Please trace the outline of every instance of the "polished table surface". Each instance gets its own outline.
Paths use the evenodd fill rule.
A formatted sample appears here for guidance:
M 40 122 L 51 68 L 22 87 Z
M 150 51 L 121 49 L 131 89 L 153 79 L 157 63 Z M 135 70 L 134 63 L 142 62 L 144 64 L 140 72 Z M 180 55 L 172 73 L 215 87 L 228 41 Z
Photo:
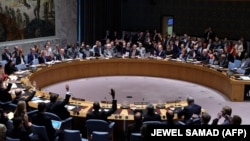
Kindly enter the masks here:
M 203 85 L 219 91 L 223 94 L 227 96 L 231 101 L 244 101 L 244 88 L 246 84 L 250 84 L 250 81 L 242 81 L 238 80 L 228 77 L 226 73 L 198 64 L 167 60 L 141 59 L 97 59 L 93 60 L 72 60 L 64 62 L 60 62 L 53 64 L 46 65 L 42 65 L 36 68 L 37 70 L 32 73 L 27 77 L 22 78 L 22 82 L 26 84 L 32 86 L 33 82 L 36 82 L 36 87 L 41 89 L 42 88 L 63 81 L 76 79 L 89 77 L 104 76 L 124 76 L 122 75 L 131 76 L 146 76 L 168 78 L 186 81 L 195 83 Z M 82 107 L 77 111 L 77 115 L 75 111 L 70 111 L 73 116 L 85 117 L 87 113 L 91 110 L 92 105 L 93 101 L 86 101 L 80 98 L 70 99 L 70 104 L 75 105 L 79 105 L 76 107 Z M 128 109 L 123 109 L 118 112 L 110 117 L 110 119 L 123 120 L 132 120 L 133 116 Z M 42 91 L 37 92 L 37 96 L 49 99 L 49 94 Z M 128 106 L 135 108 L 145 108 L 147 105 L 137 105 L 131 104 Z M 163 119 L 166 112 L 166 108 L 158 109 L 158 113 L 162 114 Z M 169 103 L 164 103 L 165 107 L 171 107 L 175 106 L 175 102 Z M 186 101 L 178 102 L 178 106 L 186 106 Z M 29 104 L 33 107 L 37 107 L 37 103 L 32 101 Z M 102 106 L 106 106 L 108 104 L 102 103 L 101 107 Z M 118 103 L 118 107 L 122 106 Z

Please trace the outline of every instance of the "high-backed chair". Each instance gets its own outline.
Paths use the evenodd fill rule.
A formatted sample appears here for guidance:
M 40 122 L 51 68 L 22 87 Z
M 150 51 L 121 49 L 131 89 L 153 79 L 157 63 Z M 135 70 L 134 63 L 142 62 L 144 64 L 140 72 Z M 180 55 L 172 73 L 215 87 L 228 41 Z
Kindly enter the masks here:
M 92 134 L 94 131 L 103 132 L 107 132 L 109 133 L 109 137 L 110 137 L 112 141 L 113 139 L 113 128 L 115 124 L 115 122 L 108 123 L 107 121 L 98 119 L 90 119 L 86 121 L 87 132 L 87 136 L 89 140 L 90 139 L 92 135 Z
M 109 134 L 109 132 L 104 132 L 94 131 L 93 130 L 92 135 L 91 141 L 110 141 Z
M 143 124 L 148 124 L 146 125 L 150 124 L 154 124 L 159 125 L 157 124 L 162 124 L 162 122 L 160 121 L 144 121 Z
M 31 130 L 33 134 L 33 136 L 37 136 L 39 140 L 46 141 L 50 141 L 46 130 L 45 126 L 41 126 L 33 124 L 31 126 Z M 55 140 L 56 141 L 58 140 L 58 136 Z
M 27 113 L 29 120 L 31 120 L 34 114 L 38 113 L 38 110 L 36 109 L 34 110 L 28 111 Z
M 131 133 L 130 137 L 130 141 L 142 141 L 141 133 Z
M 2 108 L 4 110 L 8 109 L 8 107 L 11 102 L 12 101 L 8 101 L 4 102 L 0 101 L 0 108 Z
M 80 131 L 79 130 L 75 130 L 65 129 L 63 132 L 63 141 L 89 141 L 86 139 L 81 137 Z
M 20 139 L 16 138 L 8 137 L 7 135 L 6 140 L 7 141 L 20 141 Z
M 61 122 L 62 123 L 60 129 L 62 130 L 67 129 L 71 129 L 72 121 L 73 118 L 72 117 L 68 117 L 68 118 L 63 120 L 57 115 L 53 113 L 49 112 L 48 112 L 43 113 L 52 119 L 52 120 L 56 120 Z

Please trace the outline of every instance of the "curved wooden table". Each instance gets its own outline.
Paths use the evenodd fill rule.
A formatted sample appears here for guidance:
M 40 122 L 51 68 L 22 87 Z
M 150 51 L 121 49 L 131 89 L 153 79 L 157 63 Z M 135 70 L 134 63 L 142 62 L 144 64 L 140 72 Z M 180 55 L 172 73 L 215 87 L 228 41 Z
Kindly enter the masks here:
M 29 78 L 31 82 L 36 81 L 38 88 L 42 88 L 52 84 L 67 80 L 90 77 L 101 76 L 125 75 L 134 76 L 146 76 L 168 78 L 186 81 L 195 83 L 203 85 L 219 91 L 228 97 L 232 101 L 244 101 L 244 92 L 245 84 L 250 84 L 249 82 L 245 81 L 241 81 L 230 78 L 224 73 L 199 65 L 192 64 L 179 62 L 175 61 L 151 60 L 135 59 L 110 59 L 108 60 L 75 60 L 70 62 L 55 64 L 51 66 L 41 69 L 32 74 Z
M 120 76 L 124 75 L 128 76 L 146 76 L 168 78 L 181 80 L 195 83 L 203 85 L 219 91 L 228 97 L 231 101 L 244 101 L 244 94 L 245 84 L 250 84 L 249 81 L 239 81 L 228 77 L 225 73 L 199 65 L 179 62 L 175 61 L 152 60 L 144 59 L 146 60 L 138 59 L 110 59 L 108 60 L 75 60 L 73 61 L 55 64 L 47 67 L 43 67 L 30 75 L 28 78 L 26 78 L 29 83 L 36 81 L 37 88 L 42 88 L 47 86 L 53 84 L 64 81 L 69 80 L 81 78 L 101 76 Z M 110 120 L 116 120 L 115 134 L 115 138 L 120 140 L 124 140 L 123 136 L 121 136 L 121 132 L 125 133 L 127 125 L 133 121 L 133 114 L 126 109 L 118 109 L 117 112 L 109 117 Z M 70 99 L 71 104 L 79 105 L 85 107 L 80 110 L 78 115 L 74 111 L 69 111 L 74 118 L 74 128 L 81 130 L 87 113 L 91 110 L 93 101 L 82 101 L 78 100 Z M 187 101 L 182 101 L 177 103 L 166 103 L 164 107 L 177 106 L 185 106 Z M 161 114 L 162 119 L 165 120 L 166 109 L 157 109 L 157 112 Z M 49 95 L 39 90 L 38 95 L 42 95 L 49 99 Z M 31 100 L 30 106 L 36 107 L 38 103 L 33 103 Z M 130 104 L 130 107 L 138 108 L 138 105 Z M 147 105 L 140 105 L 140 108 L 145 108 Z M 101 103 L 101 106 L 104 106 L 108 104 Z M 118 107 L 122 106 L 118 103 Z

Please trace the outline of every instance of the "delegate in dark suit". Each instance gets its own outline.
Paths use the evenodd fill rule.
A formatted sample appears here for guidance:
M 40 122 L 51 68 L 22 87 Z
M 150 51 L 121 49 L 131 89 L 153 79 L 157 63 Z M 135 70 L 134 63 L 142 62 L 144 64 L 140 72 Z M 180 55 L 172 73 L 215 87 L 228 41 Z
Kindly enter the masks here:
M 178 118 L 181 119 L 182 117 L 183 115 L 184 117 L 184 122 L 185 122 L 191 118 L 193 114 L 200 115 L 201 111 L 201 106 L 194 103 L 194 98 L 192 97 L 188 97 L 187 100 L 188 105 L 184 107 L 181 111 L 178 112 Z
M 55 138 L 58 133 L 57 132 L 53 127 L 52 125 L 51 118 L 44 114 L 44 113 L 46 110 L 46 103 L 41 102 L 41 103 L 38 104 L 38 113 L 33 116 L 32 119 L 32 123 L 36 125 L 43 126 L 45 126 L 47 133 L 48 136 L 50 141 L 54 141 Z
M 113 99 L 112 102 L 112 108 L 108 111 L 101 110 L 100 112 L 100 106 L 99 102 L 95 102 L 93 103 L 93 107 L 94 111 L 88 113 L 86 117 L 87 121 L 89 119 L 99 119 L 108 121 L 107 118 L 114 113 L 117 109 L 117 100 L 114 99 L 115 95 L 114 97 L 115 94 L 113 93 L 115 93 L 113 89 L 111 89 L 111 94 Z
M 9 92 L 12 86 L 12 83 L 9 83 L 7 87 L 8 88 L 4 88 L 3 86 L 3 82 L 4 81 L 0 80 L 0 86 L 1 84 L 0 91 L 0 101 L 3 102 L 11 101 L 12 99 L 11 94 Z
M 146 110 L 147 108 L 147 113 L 143 114 L 143 122 L 148 121 L 161 121 L 161 116 L 159 114 L 155 114 L 154 106 L 152 104 L 148 104 Z
M 60 54 L 56 56 L 56 60 L 60 60 L 69 59 L 69 57 L 65 54 Z
M 6 52 L 2 54 L 2 60 L 10 61 L 8 60 L 10 60 L 12 56 L 11 53 L 7 52 Z
M 28 64 L 32 64 L 34 59 L 37 59 L 38 58 L 38 54 L 36 53 L 29 53 L 27 57 L 28 59 Z
M 56 100 L 58 99 L 58 95 L 54 94 L 51 94 L 50 99 L 50 103 L 48 103 L 47 108 L 47 112 L 49 112 L 53 113 L 57 115 L 62 119 L 66 119 L 66 118 L 70 117 L 70 113 L 69 112 L 65 107 L 65 105 L 69 103 L 69 100 L 71 96 L 70 94 L 66 94 L 65 97 L 66 98 L 62 101 L 61 101 Z
M 94 47 L 94 56 L 97 57 L 103 56 L 104 52 L 104 47 L 102 46 L 100 47 Z

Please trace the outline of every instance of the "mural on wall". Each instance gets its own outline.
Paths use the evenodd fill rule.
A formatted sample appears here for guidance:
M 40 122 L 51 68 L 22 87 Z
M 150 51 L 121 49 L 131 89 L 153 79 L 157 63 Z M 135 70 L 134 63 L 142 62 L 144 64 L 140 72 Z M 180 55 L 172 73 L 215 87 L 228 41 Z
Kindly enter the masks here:
M 55 35 L 55 15 L 54 0 L 0 0 L 0 42 L 19 40 L 26 39 L 42 37 L 53 36 Z

